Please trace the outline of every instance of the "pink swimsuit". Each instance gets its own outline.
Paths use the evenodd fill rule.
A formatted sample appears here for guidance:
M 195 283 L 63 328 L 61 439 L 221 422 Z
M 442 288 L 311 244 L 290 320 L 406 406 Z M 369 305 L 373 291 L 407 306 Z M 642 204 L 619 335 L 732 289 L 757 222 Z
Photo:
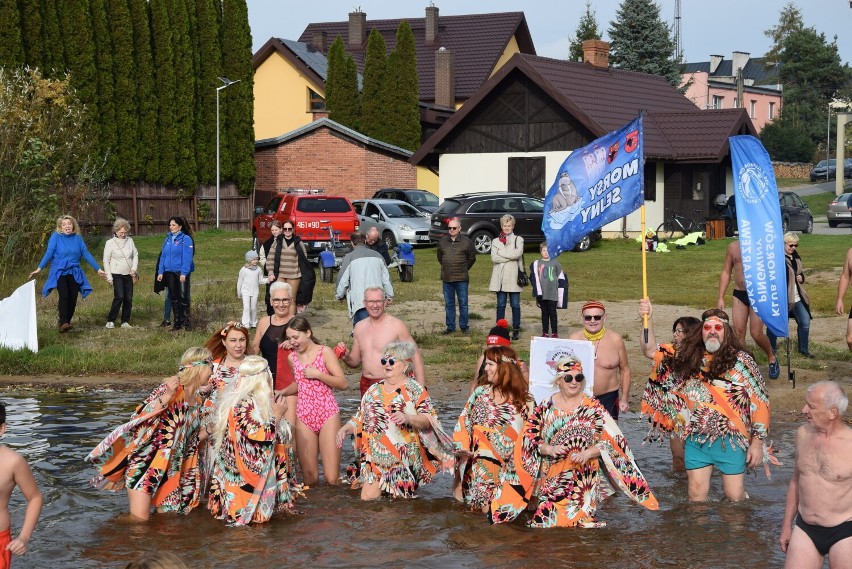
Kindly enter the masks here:
M 301 421 L 317 435 L 327 420 L 339 412 L 339 408 L 331 388 L 320 380 L 305 377 L 304 370 L 311 366 L 323 373 L 329 374 L 323 358 L 324 345 L 318 352 L 314 361 L 308 365 L 301 364 L 296 353 L 291 353 L 289 357 L 293 367 L 295 379 L 298 387 L 297 412 L 297 419 Z

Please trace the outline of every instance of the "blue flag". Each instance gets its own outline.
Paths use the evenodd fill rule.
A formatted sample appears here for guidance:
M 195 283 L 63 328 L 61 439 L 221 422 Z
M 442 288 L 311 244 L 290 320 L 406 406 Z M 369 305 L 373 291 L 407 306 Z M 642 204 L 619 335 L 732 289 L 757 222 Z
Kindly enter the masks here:
M 587 234 L 634 211 L 643 204 L 643 165 L 643 129 L 641 116 L 621 129 L 610 133 L 571 153 L 558 170 L 555 182 L 548 191 L 545 199 L 542 229 L 547 241 L 549 254 L 553 259 L 563 251 L 570 250 Z
M 729 137 L 735 187 L 737 221 L 742 262 L 746 289 L 751 307 L 755 313 L 777 337 L 788 337 L 787 277 L 782 224 L 778 194 L 772 165 L 768 154 L 758 139 L 748 135 Z

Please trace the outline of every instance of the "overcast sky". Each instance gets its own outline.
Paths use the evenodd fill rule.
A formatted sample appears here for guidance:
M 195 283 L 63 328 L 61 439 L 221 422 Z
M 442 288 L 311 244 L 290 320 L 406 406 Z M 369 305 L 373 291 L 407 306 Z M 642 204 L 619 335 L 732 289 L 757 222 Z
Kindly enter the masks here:
M 756 57 L 762 56 L 771 46 L 763 31 L 777 24 L 780 11 L 788 0 L 681 0 L 681 26 L 686 62 L 708 61 L 710 54 L 719 54 L 730 60 L 732 51 L 745 51 Z M 302 2 L 290 0 L 247 0 L 254 50 L 258 50 L 271 36 L 296 40 L 309 22 L 347 21 L 348 13 L 359 7 L 371 19 L 423 17 L 429 1 L 393 0 L 325 0 Z M 490 12 L 524 11 L 538 55 L 564 59 L 567 55 L 569 38 L 574 35 L 585 6 L 585 0 L 534 0 L 523 2 L 519 0 L 461 0 L 449 1 L 433 0 L 442 15 L 453 15 Z M 840 58 L 844 63 L 852 61 L 852 11 L 848 0 L 797 0 L 796 4 L 803 13 L 805 24 L 825 34 L 829 42 L 837 34 Z M 592 5 L 605 40 L 620 0 L 593 0 Z M 658 0 L 664 21 L 673 24 L 675 0 Z

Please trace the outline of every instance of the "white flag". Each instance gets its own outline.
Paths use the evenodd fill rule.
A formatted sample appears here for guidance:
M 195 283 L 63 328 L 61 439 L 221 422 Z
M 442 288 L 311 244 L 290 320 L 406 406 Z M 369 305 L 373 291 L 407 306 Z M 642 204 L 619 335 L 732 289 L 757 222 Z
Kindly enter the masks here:
M 16 350 L 27 348 L 34 352 L 38 351 L 35 287 L 35 280 L 30 280 L 13 292 L 11 296 L 0 301 L 0 346 Z

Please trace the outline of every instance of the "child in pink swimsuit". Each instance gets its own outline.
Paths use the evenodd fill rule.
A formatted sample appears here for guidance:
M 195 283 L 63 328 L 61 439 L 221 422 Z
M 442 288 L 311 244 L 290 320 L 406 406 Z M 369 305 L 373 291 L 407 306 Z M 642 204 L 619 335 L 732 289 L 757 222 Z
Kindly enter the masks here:
M 340 452 L 336 444 L 336 435 L 341 426 L 339 409 L 332 390 L 345 390 L 348 382 L 332 349 L 316 342 L 309 322 L 304 316 L 299 315 L 291 319 L 285 332 L 293 347 L 289 360 L 298 389 L 296 418 L 296 448 L 303 475 L 303 483 L 308 486 L 318 483 L 318 453 L 322 461 L 325 480 L 331 484 L 339 484 Z

